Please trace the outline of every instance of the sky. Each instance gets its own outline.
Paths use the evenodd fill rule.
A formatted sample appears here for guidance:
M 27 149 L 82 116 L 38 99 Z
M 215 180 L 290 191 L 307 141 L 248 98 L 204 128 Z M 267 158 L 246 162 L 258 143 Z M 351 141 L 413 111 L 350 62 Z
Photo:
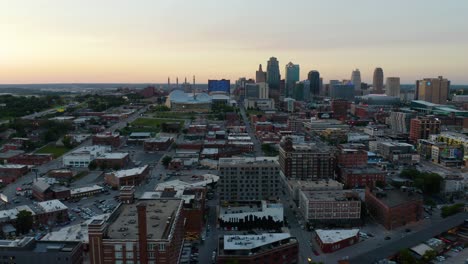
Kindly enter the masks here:
M 166 83 L 169 76 L 174 83 L 176 76 L 181 82 L 186 76 L 190 81 L 195 74 L 198 83 L 207 83 L 208 79 L 229 79 L 233 81 L 241 77 L 253 78 L 260 63 L 265 70 L 267 61 L 272 55 L 278 58 L 283 78 L 285 65 L 290 61 L 301 66 L 301 79 L 305 79 L 309 70 L 318 70 L 326 83 L 331 79 L 349 79 L 353 69 L 360 69 L 363 81 L 371 83 L 374 67 L 383 67 L 385 77 L 399 76 L 402 83 L 413 83 L 417 79 L 442 75 L 456 84 L 468 84 L 468 1 L 464 0 L 394 0 L 390 1 L 362 0 L 288 0 L 235 0 L 229 1 L 205 0 L 0 0 L 0 83 L 92 83 L 96 82 L 129 83 Z

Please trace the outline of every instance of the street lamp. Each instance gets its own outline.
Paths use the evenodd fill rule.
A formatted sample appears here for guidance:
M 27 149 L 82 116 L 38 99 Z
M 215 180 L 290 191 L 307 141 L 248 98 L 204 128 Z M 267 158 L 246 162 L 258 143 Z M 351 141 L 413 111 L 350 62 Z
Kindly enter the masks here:
M 310 257 L 308 258 L 307 259 L 308 263 L 312 263 L 312 259 Z

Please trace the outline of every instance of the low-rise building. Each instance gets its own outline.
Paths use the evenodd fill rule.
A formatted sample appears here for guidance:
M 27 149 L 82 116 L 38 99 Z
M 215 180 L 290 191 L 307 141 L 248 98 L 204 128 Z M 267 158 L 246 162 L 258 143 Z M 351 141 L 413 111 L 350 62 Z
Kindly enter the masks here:
M 357 193 L 350 190 L 334 190 L 332 191 L 301 191 L 299 197 L 299 207 L 303 217 L 306 221 L 313 225 L 330 224 L 342 225 L 345 226 L 359 224 L 361 216 L 361 202 Z
M 54 178 L 59 181 L 70 181 L 75 175 L 75 174 L 72 170 L 66 169 L 59 169 L 50 171 L 49 170 L 48 177 Z
M 384 186 L 386 182 L 386 172 L 376 168 L 377 167 L 356 167 L 354 168 L 345 168 L 341 169 L 341 182 L 343 182 L 347 188 L 362 187 L 366 186 L 372 188 L 376 187 L 376 183 L 381 182 Z
M 122 186 L 136 186 L 141 184 L 145 180 L 149 173 L 149 165 L 144 166 L 131 169 L 115 171 L 115 172 L 106 173 L 104 177 L 105 182 L 110 185 L 114 188 L 119 188 Z
M 51 224 L 58 223 L 68 221 L 69 218 L 68 213 L 68 207 L 58 200 L 48 200 L 50 201 L 45 201 L 37 203 L 38 208 L 40 208 L 40 212 L 36 212 L 37 219 L 40 223 L 48 225 L 53 225 Z
M 115 147 L 119 147 L 121 143 L 120 133 L 116 132 L 105 132 L 103 133 L 99 133 L 93 136 L 92 139 L 92 144 L 95 145 L 105 145 Z
M 33 181 L 32 188 L 32 194 L 35 199 L 39 201 L 46 201 L 56 199 L 64 200 L 70 198 L 70 189 L 60 185 L 56 185 L 50 184 L 43 178 L 39 178 L 39 179 Z
M 239 263 L 251 264 L 264 263 L 271 263 L 294 264 L 299 263 L 298 254 L 299 256 L 299 245 L 297 239 L 293 237 L 288 233 L 267 233 L 269 234 L 253 235 L 226 235 L 219 239 L 216 263 L 220 264 Z
M 407 188 L 403 186 L 401 190 L 382 190 L 366 188 L 366 193 L 365 198 L 367 207 L 369 211 L 378 222 L 382 224 L 385 228 L 390 230 L 407 224 L 412 222 L 416 222 L 422 219 L 423 215 L 423 200 L 422 196 L 412 188 Z
M 465 181 L 464 177 L 457 175 L 447 175 L 443 180 L 441 186 L 441 193 L 447 196 L 458 196 L 463 194 L 465 190 Z
M 13 157 L 9 159 L 9 163 L 19 164 L 32 166 L 36 166 L 41 165 L 53 160 L 53 154 L 45 153 L 32 153 L 28 154 L 23 154 Z
M 144 150 L 148 152 L 155 151 L 164 151 L 168 149 L 174 142 L 174 138 L 172 137 L 160 137 L 158 138 L 152 138 L 148 139 L 143 142 L 143 146 Z
M 84 262 L 83 253 L 83 247 L 81 242 L 48 241 L 38 241 L 32 237 L 24 237 L 24 238 L 13 240 L 0 240 L 0 259 L 4 260 L 4 263 L 25 263 L 48 264 L 80 264 Z
M 330 230 L 316 229 L 315 232 L 316 236 L 316 240 L 321 249 L 325 253 L 331 253 L 346 247 L 351 246 L 359 242 L 359 229 L 343 229 L 339 230 L 331 229 Z
M 130 160 L 129 155 L 128 153 L 120 152 L 109 152 L 103 154 L 95 159 L 95 162 L 98 167 L 105 168 L 119 169 L 124 168 L 127 166 Z
M 279 203 L 273 203 L 264 200 L 260 201 L 251 201 L 247 202 L 239 201 L 233 201 L 229 203 L 225 203 L 219 207 L 218 221 L 221 228 L 241 230 L 252 229 L 256 229 L 277 230 L 282 227 L 284 219 L 284 212 L 283 205 Z
M 315 180 L 317 181 L 311 180 L 289 180 L 283 177 L 283 184 L 288 192 L 289 195 L 296 203 L 299 199 L 299 195 L 301 191 L 320 191 L 339 190 L 343 189 L 344 184 L 334 180 Z
M 16 181 L 17 179 L 27 173 L 29 170 L 28 166 L 24 165 L 14 164 L 8 164 L 4 165 L 0 165 L 0 183 L 4 185 L 6 185 Z
M 92 146 L 88 146 L 80 148 L 70 153 L 63 156 L 62 160 L 63 166 L 68 167 L 88 167 L 90 162 L 94 160 L 105 153 L 111 151 L 111 146 L 102 146 L 94 145 Z
M 76 188 L 70 190 L 70 194 L 71 198 L 85 197 L 92 196 L 96 194 L 100 193 L 104 191 L 103 187 L 102 187 L 98 185 L 95 185 L 91 186 Z

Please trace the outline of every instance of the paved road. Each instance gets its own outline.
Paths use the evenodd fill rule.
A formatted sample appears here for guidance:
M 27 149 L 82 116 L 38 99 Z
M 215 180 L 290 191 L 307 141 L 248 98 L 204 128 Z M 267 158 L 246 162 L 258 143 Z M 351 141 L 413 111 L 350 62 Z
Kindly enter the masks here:
M 252 141 L 254 144 L 254 150 L 255 154 L 257 157 L 264 156 L 263 152 L 261 149 L 261 145 L 252 129 L 250 122 L 246 114 L 243 104 L 240 104 L 240 112 L 243 119 L 243 121 L 246 127 L 246 131 L 252 139 Z
M 366 252 L 356 257 L 350 258 L 350 264 L 371 263 L 392 255 L 402 249 L 407 248 L 414 246 L 431 238 L 441 233 L 446 231 L 451 228 L 456 226 L 462 224 L 464 220 L 468 218 L 468 213 L 461 213 L 454 216 L 444 219 L 437 223 L 418 231 L 401 238 L 394 240 L 390 243 L 377 248 L 368 252 Z

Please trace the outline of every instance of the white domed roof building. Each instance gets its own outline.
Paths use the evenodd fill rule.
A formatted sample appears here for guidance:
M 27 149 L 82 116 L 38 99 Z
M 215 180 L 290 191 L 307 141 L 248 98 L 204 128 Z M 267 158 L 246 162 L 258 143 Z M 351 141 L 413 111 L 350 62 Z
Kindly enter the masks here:
M 211 96 L 205 93 L 197 93 L 199 94 L 188 93 L 178 90 L 173 90 L 169 95 L 166 101 L 166 105 L 174 111 L 193 112 L 207 112 L 211 111 L 212 100 Z

